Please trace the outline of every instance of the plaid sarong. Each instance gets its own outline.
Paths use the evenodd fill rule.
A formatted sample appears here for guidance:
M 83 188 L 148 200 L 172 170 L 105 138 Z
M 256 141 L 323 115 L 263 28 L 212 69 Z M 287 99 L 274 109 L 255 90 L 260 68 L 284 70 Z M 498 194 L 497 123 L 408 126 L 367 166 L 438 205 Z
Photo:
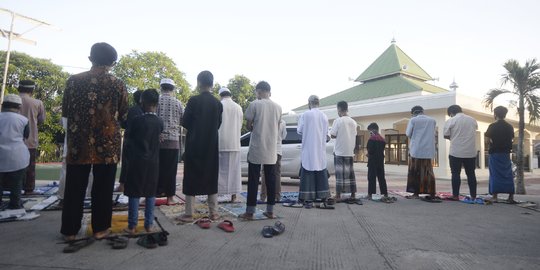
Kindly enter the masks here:
M 327 169 L 319 171 L 311 171 L 305 170 L 302 166 L 300 173 L 300 184 L 299 201 L 312 201 L 317 199 L 324 200 L 330 197 L 330 194 L 328 180 L 329 175 Z
M 338 156 L 334 156 L 335 171 L 336 185 L 336 193 L 340 194 L 343 193 L 356 193 L 357 191 L 355 175 L 353 168 L 353 157 Z

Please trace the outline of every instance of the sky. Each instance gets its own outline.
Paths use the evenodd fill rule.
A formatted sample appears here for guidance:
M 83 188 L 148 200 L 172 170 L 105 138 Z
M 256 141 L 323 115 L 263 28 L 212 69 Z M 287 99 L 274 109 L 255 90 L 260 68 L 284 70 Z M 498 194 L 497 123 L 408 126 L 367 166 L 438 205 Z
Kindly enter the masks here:
M 63 66 L 67 72 L 78 73 L 89 69 L 91 65 L 87 58 L 92 44 L 104 41 L 114 46 L 121 56 L 133 51 L 162 51 L 173 59 L 193 88 L 196 84 L 196 75 L 203 70 L 209 70 L 214 74 L 215 82 L 224 85 L 238 73 L 256 82 L 262 80 L 268 81 L 272 87 L 272 99 L 281 105 L 284 113 L 305 104 L 312 93 L 322 98 L 359 84 L 353 81 L 395 40 L 397 45 L 436 80 L 428 82 L 447 89 L 455 77 L 459 93 L 481 97 L 490 89 L 501 86 L 502 65 L 509 59 L 515 59 L 524 64 L 526 60 L 540 57 L 540 38 L 537 21 L 540 1 L 534 0 L 474 0 L 431 1 L 427 0 L 391 1 L 327 0 L 277 0 L 269 1 L 247 0 L 179 1 L 101 0 L 85 1 L 63 0 L 2 0 L 0 7 L 53 25 L 53 27 L 35 27 L 24 20 L 16 19 L 14 32 L 25 33 L 23 37 L 37 41 L 37 46 L 12 41 L 12 50 L 23 52 L 35 57 L 50 59 L 53 63 Z M 0 28 L 9 30 L 11 15 L 0 11 Z M 0 50 L 6 50 L 8 43 L 4 37 L 0 42 Z

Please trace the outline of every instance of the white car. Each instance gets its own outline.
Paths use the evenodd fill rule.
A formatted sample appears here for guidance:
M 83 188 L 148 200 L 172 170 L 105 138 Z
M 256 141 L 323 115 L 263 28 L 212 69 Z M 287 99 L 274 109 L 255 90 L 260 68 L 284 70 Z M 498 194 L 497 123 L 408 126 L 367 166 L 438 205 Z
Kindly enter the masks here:
M 287 133 L 286 137 L 282 142 L 281 176 L 284 177 L 299 178 L 300 167 L 301 163 L 301 150 L 302 136 L 297 133 L 297 126 L 286 126 Z M 247 177 L 248 175 L 248 170 L 247 155 L 249 146 L 250 132 L 249 132 L 241 136 L 241 166 L 242 176 Z M 326 154 L 327 166 L 328 172 L 332 175 L 335 173 L 333 152 L 335 139 L 331 139 L 327 136 Z

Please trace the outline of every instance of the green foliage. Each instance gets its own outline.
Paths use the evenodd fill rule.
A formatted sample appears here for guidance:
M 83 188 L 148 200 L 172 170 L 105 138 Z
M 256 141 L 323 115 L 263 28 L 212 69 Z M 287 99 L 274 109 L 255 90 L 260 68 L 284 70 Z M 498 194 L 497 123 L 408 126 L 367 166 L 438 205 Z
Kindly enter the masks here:
M 7 79 L 6 93 L 18 93 L 16 87 L 19 81 L 25 79 L 29 79 L 35 81 L 37 85 L 37 89 L 33 92 L 33 97 L 41 100 L 44 104 L 47 115 L 45 123 L 39 126 L 39 141 L 38 154 L 39 152 L 38 162 L 43 162 L 60 161 L 61 157 L 58 146 L 56 143 L 55 136 L 60 136 L 63 131 L 60 121 L 61 115 L 61 99 L 66 81 L 69 76 L 67 72 L 62 71 L 62 67 L 53 63 L 47 59 L 35 58 L 24 53 L 13 51 L 11 53 Z M 0 70 L 4 70 L 6 53 L 5 51 L 0 51 L 0 60 L 1 58 Z
M 112 70 L 113 74 L 123 80 L 128 88 L 129 92 L 133 92 L 138 89 L 147 89 L 151 88 L 160 89 L 160 80 L 163 78 L 170 78 L 174 80 L 176 84 L 178 93 L 177 94 L 178 99 L 185 105 L 192 93 L 189 83 L 185 79 L 185 74 L 178 69 L 174 61 L 163 52 L 140 52 L 133 50 L 130 54 L 124 55 L 119 60 L 117 65 Z
M 254 83 L 251 82 L 248 78 L 243 75 L 234 75 L 236 76 L 228 81 L 227 88 L 231 91 L 232 99 L 242 107 L 244 113 L 251 102 L 256 99 L 256 95 L 254 91 L 255 87 Z M 245 118 L 242 127 L 242 134 L 247 132 L 247 124 Z
M 524 172 L 524 150 L 523 152 L 525 121 L 524 113 L 526 109 L 529 114 L 529 122 L 533 123 L 540 119 L 540 98 L 537 94 L 536 90 L 540 89 L 540 66 L 535 59 L 526 61 L 525 65 L 521 66 L 517 60 L 510 59 L 502 66 L 506 69 L 506 73 L 502 75 L 501 81 L 503 86 L 507 84 L 511 85 L 513 89 L 509 90 L 498 88 L 489 90 L 484 99 L 485 106 L 492 108 L 495 98 L 503 94 L 512 94 L 517 98 L 517 102 L 510 102 L 517 107 L 519 118 L 518 138 L 516 158 L 517 174 L 516 187 L 517 185 L 516 194 L 526 194 L 525 188 L 523 170 Z

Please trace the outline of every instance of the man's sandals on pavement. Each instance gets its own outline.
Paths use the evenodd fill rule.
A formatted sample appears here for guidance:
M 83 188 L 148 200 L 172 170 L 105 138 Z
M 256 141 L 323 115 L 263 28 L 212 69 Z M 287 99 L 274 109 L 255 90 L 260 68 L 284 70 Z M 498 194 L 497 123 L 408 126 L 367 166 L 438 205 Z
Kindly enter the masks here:
M 275 226 L 264 226 L 261 232 L 264 238 L 271 238 L 274 236 L 276 236 L 282 234 L 285 230 L 285 225 L 279 221 L 278 221 L 273 225 Z
M 96 241 L 107 240 L 113 249 L 123 249 L 127 247 L 129 241 L 128 238 L 139 238 L 137 242 L 140 245 L 147 248 L 154 248 L 158 246 L 164 246 L 168 244 L 168 238 L 169 232 L 164 229 L 157 218 L 158 217 L 153 217 L 161 230 L 156 232 L 134 233 L 131 232 L 118 234 L 112 234 L 108 233 L 101 237 L 97 238 L 93 236 L 76 239 L 72 239 L 61 242 L 58 244 L 68 244 L 63 250 L 64 253 L 73 253 L 78 251 L 81 249 L 90 245 Z

